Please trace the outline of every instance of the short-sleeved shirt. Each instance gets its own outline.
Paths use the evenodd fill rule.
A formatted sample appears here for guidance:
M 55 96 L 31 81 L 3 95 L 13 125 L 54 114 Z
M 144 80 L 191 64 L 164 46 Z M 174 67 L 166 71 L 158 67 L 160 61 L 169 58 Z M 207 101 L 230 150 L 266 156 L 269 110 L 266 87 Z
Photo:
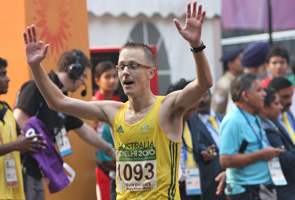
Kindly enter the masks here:
M 33 80 L 32 80 L 23 84 L 18 94 L 16 101 L 15 108 L 19 108 L 26 112 L 31 116 L 35 116 L 43 122 L 51 137 L 55 142 L 55 135 L 60 129 L 64 125 L 67 131 L 74 129 L 80 128 L 84 122 L 79 118 L 49 109 L 47 104 Z M 33 158 L 27 153 L 21 155 L 25 167 L 28 174 L 36 179 L 41 179 L 42 177 L 37 161 Z M 58 77 L 52 70 L 49 74 L 50 79 L 61 89 L 63 86 Z M 65 95 L 68 93 L 64 93 Z
M 234 104 L 230 111 L 224 118 L 221 124 L 220 134 L 221 140 L 220 155 L 225 154 L 230 155 L 234 155 L 238 153 L 243 140 L 247 140 L 248 144 L 244 152 L 244 153 L 248 153 L 255 152 L 261 149 L 262 144 L 262 148 L 268 146 L 267 138 L 264 130 L 260 126 L 261 122 L 259 117 L 256 115 L 252 115 L 243 110 L 245 116 L 243 115 L 241 110 Z M 261 160 L 247 166 L 239 168 L 226 168 L 226 183 L 231 185 L 232 192 L 225 190 L 226 194 L 238 194 L 243 192 L 240 186 L 245 185 L 268 184 L 272 183 L 267 161 Z M 263 137 L 260 143 L 257 136 L 247 121 L 246 117 L 249 119 L 259 137 Z
M 102 137 L 106 142 L 110 143 L 114 148 L 114 143 L 111 133 L 110 129 L 108 125 L 105 125 L 102 133 Z M 107 155 L 104 151 L 100 150 L 98 150 L 97 160 L 104 162 L 109 162 L 113 160 L 112 158 Z
M 263 80 L 261 81 L 261 85 L 263 88 L 267 88 L 269 83 L 271 82 L 269 81 L 271 81 L 269 76 L 267 77 Z
M 217 113 L 225 114 L 227 110 L 227 106 L 229 101 L 231 101 L 232 100 L 227 97 L 229 97 L 230 89 L 231 82 L 233 81 L 235 77 L 231 72 L 227 71 L 218 81 L 215 89 L 212 96 L 211 108 Z
M 295 87 L 295 75 L 293 74 L 291 74 L 287 76 L 287 79 L 291 82 L 294 87 Z

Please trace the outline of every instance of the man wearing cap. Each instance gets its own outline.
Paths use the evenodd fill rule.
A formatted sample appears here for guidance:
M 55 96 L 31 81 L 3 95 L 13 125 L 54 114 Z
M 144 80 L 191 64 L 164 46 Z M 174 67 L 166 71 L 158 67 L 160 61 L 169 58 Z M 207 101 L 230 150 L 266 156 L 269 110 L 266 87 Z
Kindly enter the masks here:
M 211 105 L 211 107 L 216 113 L 220 113 L 225 114 L 229 98 L 228 99 L 230 89 L 230 85 L 233 79 L 244 71 L 244 67 L 242 65 L 240 60 L 243 54 L 243 49 L 239 47 L 232 49 L 224 54 L 220 60 L 223 62 L 224 75 L 220 78 L 213 93 Z
M 267 42 L 263 42 L 261 43 L 252 43 L 246 48 L 241 60 L 242 65 L 247 68 L 246 69 L 245 72 L 246 72 L 258 75 L 261 79 L 264 79 L 266 76 L 266 70 L 263 64 L 266 62 L 266 59 L 269 49 L 270 48 L 268 43 Z

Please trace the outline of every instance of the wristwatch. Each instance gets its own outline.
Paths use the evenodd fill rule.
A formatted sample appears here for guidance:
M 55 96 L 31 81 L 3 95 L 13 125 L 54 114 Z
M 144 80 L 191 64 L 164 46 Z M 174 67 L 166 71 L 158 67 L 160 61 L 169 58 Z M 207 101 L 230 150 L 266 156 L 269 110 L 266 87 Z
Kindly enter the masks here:
M 196 48 L 190 48 L 191 51 L 195 53 L 203 51 L 206 47 L 206 45 L 204 45 L 203 41 L 200 42 L 202 42 L 201 46 L 200 46 Z

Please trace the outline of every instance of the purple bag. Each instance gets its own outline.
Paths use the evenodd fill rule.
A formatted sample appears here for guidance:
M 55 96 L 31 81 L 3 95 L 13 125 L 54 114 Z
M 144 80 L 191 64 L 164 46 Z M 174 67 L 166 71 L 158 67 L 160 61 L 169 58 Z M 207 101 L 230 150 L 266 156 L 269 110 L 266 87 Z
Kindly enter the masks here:
M 59 191 L 63 189 L 71 183 L 74 179 L 75 173 L 66 163 L 63 163 L 63 161 L 58 153 L 55 148 L 55 145 L 53 141 L 50 137 L 42 121 L 33 116 L 28 121 L 24 129 L 25 135 L 26 137 L 35 135 L 36 134 L 42 134 L 42 138 L 46 143 L 46 149 L 39 150 L 39 153 L 30 153 L 33 158 L 36 159 L 39 164 L 41 171 L 49 189 L 50 193 L 54 193 Z M 66 173 L 63 169 L 63 166 L 67 168 L 72 177 L 68 177 Z

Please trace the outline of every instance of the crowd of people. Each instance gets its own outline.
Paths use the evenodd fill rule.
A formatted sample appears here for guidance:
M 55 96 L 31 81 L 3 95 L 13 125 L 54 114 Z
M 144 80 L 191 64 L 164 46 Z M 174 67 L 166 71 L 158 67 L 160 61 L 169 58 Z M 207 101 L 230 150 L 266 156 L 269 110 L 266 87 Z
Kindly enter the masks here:
M 158 96 L 151 93 L 150 82 L 156 72 L 156 61 L 154 53 L 147 44 L 129 42 L 123 45 L 119 53 L 118 66 L 109 61 L 103 61 L 94 66 L 94 80 L 98 89 L 90 101 L 84 101 L 66 96 L 68 92 L 75 92 L 84 82 L 92 66 L 89 59 L 80 49 L 74 49 L 63 52 L 58 60 L 55 71 L 46 74 L 41 63 L 46 57 L 50 45 L 39 42 L 35 25 L 29 26 L 23 34 L 27 61 L 35 79 L 24 83 L 18 93 L 13 111 L 6 102 L 0 102 L 0 164 L 5 167 L 0 172 L 0 199 L 14 199 L 41 200 L 45 198 L 42 176 L 51 182 L 48 174 L 57 174 L 58 164 L 46 171 L 41 163 L 46 161 L 41 156 L 55 157 L 55 160 L 73 152 L 66 132 L 72 130 L 78 134 L 80 138 L 96 148 L 96 183 L 97 199 L 107 200 L 122 199 L 155 199 L 250 200 L 254 199 L 269 200 L 295 200 L 295 112 L 292 108 L 294 87 L 294 77 L 291 72 L 288 51 L 283 47 L 266 43 L 252 43 L 245 49 L 238 47 L 225 52 L 220 60 L 223 64 L 224 75 L 216 82 L 214 89 L 209 90 L 213 84 L 209 63 L 204 52 L 205 46 L 201 39 L 202 27 L 206 12 L 196 2 L 187 4 L 186 24 L 182 27 L 177 19 L 173 20 L 179 33 L 188 44 L 195 61 L 196 80 L 182 79 L 168 88 L 166 96 Z M 8 92 L 7 60 L 0 58 L 0 95 Z M 46 131 L 30 135 L 26 128 L 32 118 L 37 118 Z M 50 142 L 56 143 L 59 151 L 58 157 L 49 146 Z M 79 118 L 94 120 L 94 128 L 88 125 Z M 121 84 L 124 94 L 116 94 L 119 84 Z M 80 94 L 85 97 L 86 90 Z M 47 152 L 38 157 L 41 152 Z

